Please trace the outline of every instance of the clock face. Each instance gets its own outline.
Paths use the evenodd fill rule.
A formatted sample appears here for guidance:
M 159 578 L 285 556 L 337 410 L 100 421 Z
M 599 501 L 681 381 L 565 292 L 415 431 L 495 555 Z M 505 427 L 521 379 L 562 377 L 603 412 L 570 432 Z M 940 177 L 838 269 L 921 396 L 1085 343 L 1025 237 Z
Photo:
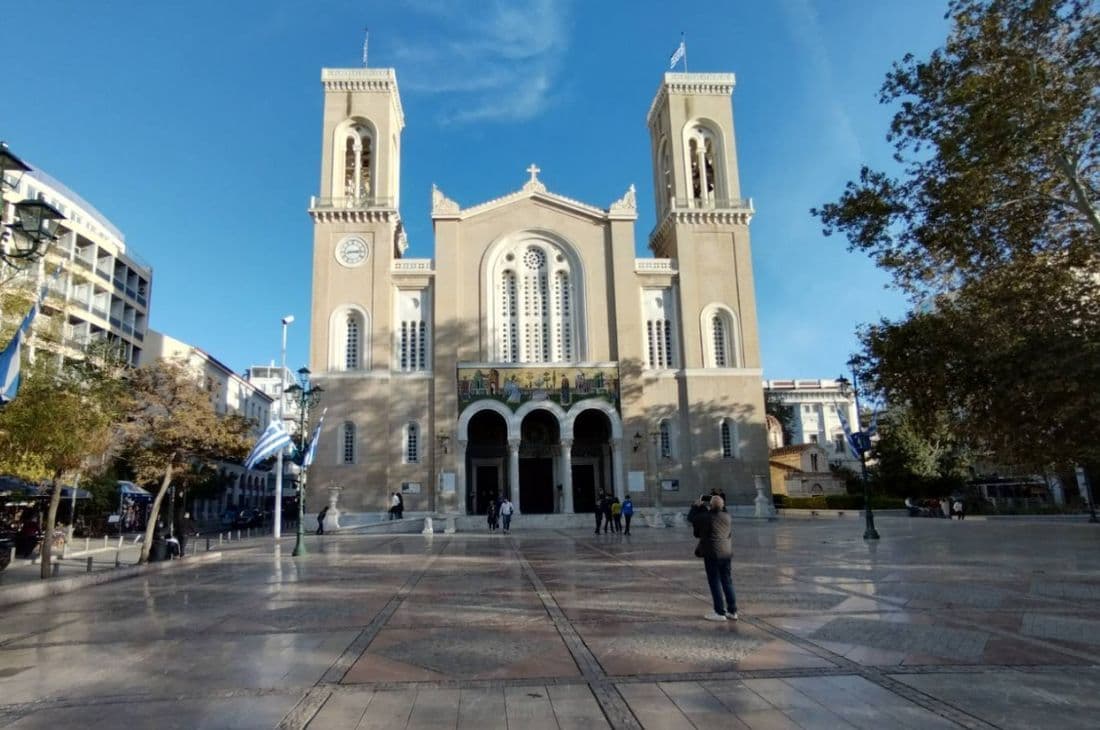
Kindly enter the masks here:
M 354 237 L 350 237 L 341 241 L 336 248 L 336 253 L 338 261 L 345 266 L 357 266 L 365 261 L 368 255 L 368 247 L 365 241 L 360 238 Z

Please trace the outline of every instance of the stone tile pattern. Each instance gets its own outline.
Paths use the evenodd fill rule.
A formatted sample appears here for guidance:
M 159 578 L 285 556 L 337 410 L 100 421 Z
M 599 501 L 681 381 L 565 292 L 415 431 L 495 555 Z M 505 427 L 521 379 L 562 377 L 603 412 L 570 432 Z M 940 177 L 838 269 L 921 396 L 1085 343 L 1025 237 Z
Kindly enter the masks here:
M 0 728 L 74 727 L 243 728 L 804 728 L 1093 727 L 1100 712 L 1100 569 L 1086 559 L 1098 533 L 1086 525 L 970 523 L 899 519 L 880 520 L 881 541 L 868 545 L 850 522 L 736 523 L 734 575 L 742 621 L 715 624 L 701 619 L 709 604 L 703 573 L 685 529 L 642 529 L 630 538 L 575 532 L 523 531 L 521 516 L 512 535 L 311 537 L 307 557 L 273 556 L 271 544 L 238 550 L 216 564 L 103 586 L 11 608 L 0 622 Z

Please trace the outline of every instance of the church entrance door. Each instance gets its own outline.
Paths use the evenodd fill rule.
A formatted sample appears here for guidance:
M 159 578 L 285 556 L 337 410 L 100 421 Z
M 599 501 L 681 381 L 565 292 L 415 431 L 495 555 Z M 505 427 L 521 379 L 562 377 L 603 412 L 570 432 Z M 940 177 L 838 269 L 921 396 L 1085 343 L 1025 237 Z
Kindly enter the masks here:
M 554 513 L 553 463 L 550 458 L 521 458 L 519 463 L 520 471 L 520 495 L 523 514 L 545 514 Z
M 591 464 L 572 464 L 572 470 L 574 513 L 594 513 L 596 504 L 596 481 L 595 466 Z
M 502 463 L 498 462 L 490 464 L 477 464 L 474 469 L 474 496 L 473 513 L 487 515 L 488 505 L 496 500 L 500 493 L 500 476 L 502 469 Z
M 489 503 L 502 493 L 504 488 L 504 475 L 508 458 L 507 441 L 507 425 L 502 415 L 493 411 L 485 410 L 475 414 L 468 425 L 468 444 L 466 450 L 466 473 L 471 479 L 467 492 L 465 510 L 467 514 L 485 514 Z
M 526 414 L 521 425 L 521 441 L 519 455 L 519 491 L 521 512 L 527 514 L 550 514 L 556 511 L 557 492 L 555 488 L 555 481 L 560 452 L 560 426 L 554 414 L 547 410 L 539 409 Z

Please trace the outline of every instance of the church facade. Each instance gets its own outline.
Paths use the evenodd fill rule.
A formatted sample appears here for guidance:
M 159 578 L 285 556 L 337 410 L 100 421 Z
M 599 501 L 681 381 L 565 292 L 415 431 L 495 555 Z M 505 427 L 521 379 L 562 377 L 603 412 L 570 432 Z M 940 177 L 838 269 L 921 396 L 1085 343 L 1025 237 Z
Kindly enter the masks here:
M 405 258 L 407 245 L 400 212 L 401 135 L 404 119 L 394 69 L 323 69 L 324 107 L 320 193 L 309 205 L 314 231 L 310 367 L 328 410 L 309 482 L 309 509 L 318 508 L 336 488 L 342 511 L 375 512 L 386 509 L 392 492 L 402 492 L 406 510 L 481 515 L 496 496 L 507 493 L 522 514 L 591 512 L 601 492 L 632 498 L 638 507 L 676 507 L 715 487 L 724 490 L 732 504 L 748 508 L 760 493 L 768 498 L 768 455 L 749 236 L 752 203 L 740 197 L 731 97 L 733 74 L 665 73 L 649 112 L 657 222 L 648 242 L 653 258 L 635 257 L 637 205 L 633 185 L 606 208 L 580 202 L 547 189 L 532 164 L 519 190 L 467 208 L 433 187 L 434 259 Z

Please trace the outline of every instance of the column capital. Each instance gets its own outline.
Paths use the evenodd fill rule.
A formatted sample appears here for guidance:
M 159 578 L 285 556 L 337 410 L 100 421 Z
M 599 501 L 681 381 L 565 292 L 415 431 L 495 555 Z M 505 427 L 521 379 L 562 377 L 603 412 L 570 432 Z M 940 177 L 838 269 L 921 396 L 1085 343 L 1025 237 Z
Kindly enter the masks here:
M 561 448 L 571 448 L 574 440 L 571 438 L 560 438 L 560 444 Z
M 508 447 L 510 451 L 518 451 L 520 447 L 521 443 L 521 439 L 508 439 Z

